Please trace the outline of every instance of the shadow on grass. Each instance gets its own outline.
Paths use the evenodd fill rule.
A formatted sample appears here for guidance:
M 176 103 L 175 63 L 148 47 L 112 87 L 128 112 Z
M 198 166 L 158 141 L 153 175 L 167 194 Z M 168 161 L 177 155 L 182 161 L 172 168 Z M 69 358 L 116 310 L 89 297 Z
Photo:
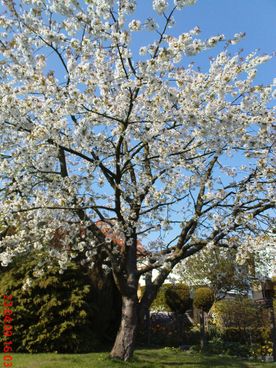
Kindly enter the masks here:
M 181 366 L 183 367 L 184 363 L 186 366 L 186 364 L 190 365 L 188 364 L 194 364 L 192 365 L 196 364 L 193 362 L 194 363 L 188 363 L 184 362 L 186 363 L 181 362 L 183 363 L 179 362 L 181 363 L 177 362 L 157 362 L 163 365 L 162 366 L 166 367 L 169 366 L 167 367 L 171 366 L 174 367 Z M 196 363 L 197 365 L 203 365 L 203 363 Z
M 141 360 L 140 363 L 148 364 L 147 365 L 147 367 L 157 367 L 156 364 L 157 364 L 163 367 L 184 367 L 189 366 L 207 368 L 224 367 L 231 368 L 231 367 L 235 368 L 239 367 L 240 368 L 248 368 L 250 367 L 246 364 L 241 362 L 236 362 L 232 363 L 220 360 L 220 361 L 215 360 L 201 361 L 202 362 L 197 361 L 173 362 L 159 361 L 159 360 L 155 362 L 145 360 Z
M 226 357 L 221 357 L 207 356 L 209 357 L 203 356 L 202 358 L 204 363 L 209 364 L 208 367 L 212 367 L 217 365 L 220 366 L 235 367 L 239 366 L 239 368 L 248 368 L 248 367 L 247 363 L 241 360 L 236 358 Z
M 229 357 L 221 356 L 223 357 L 215 357 L 211 355 L 209 356 L 203 355 L 199 355 L 193 356 L 183 355 L 179 356 L 179 360 L 172 359 L 171 361 L 166 360 L 167 356 L 164 354 L 159 354 L 156 356 L 154 361 L 150 360 L 149 354 L 139 354 L 139 362 L 142 363 L 147 364 L 147 367 L 156 367 L 156 364 L 161 367 L 190 367 L 188 366 L 207 368 L 223 367 L 232 368 L 230 367 L 237 368 L 249 368 L 248 364 L 240 360 Z

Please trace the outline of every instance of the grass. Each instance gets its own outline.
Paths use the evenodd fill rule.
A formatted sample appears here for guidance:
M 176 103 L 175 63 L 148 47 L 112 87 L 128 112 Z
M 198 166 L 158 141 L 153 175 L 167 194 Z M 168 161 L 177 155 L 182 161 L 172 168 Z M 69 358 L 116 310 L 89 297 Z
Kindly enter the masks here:
M 107 353 L 73 354 L 55 354 L 51 353 L 47 354 L 13 354 L 13 368 L 102 368 L 181 368 L 223 368 L 276 368 L 276 363 L 266 363 L 247 361 L 227 356 L 209 355 L 204 355 L 197 353 L 182 352 L 166 348 L 162 349 L 146 350 L 137 350 L 133 361 L 127 363 L 109 360 Z M 2 365 L 3 354 L 0 354 L 1 359 L 0 366 Z

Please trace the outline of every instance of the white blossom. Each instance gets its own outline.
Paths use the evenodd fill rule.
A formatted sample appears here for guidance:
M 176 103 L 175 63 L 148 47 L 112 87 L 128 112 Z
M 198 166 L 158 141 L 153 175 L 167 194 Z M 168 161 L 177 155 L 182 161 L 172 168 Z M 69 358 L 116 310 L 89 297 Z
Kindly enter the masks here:
M 137 250 L 143 254 L 143 261 L 138 257 L 140 273 L 150 267 L 149 254 L 155 257 L 154 266 L 167 274 L 175 261 L 208 245 L 234 247 L 234 238 L 240 238 L 249 250 L 249 239 L 258 248 L 253 236 L 260 236 L 272 226 L 271 211 L 274 205 L 273 126 L 276 108 L 271 107 L 271 98 L 275 98 L 275 81 L 270 85 L 259 85 L 255 79 L 260 65 L 271 59 L 271 55 L 260 55 L 255 51 L 248 55 L 230 54 L 231 45 L 244 37 L 243 33 L 235 34 L 231 40 L 225 40 L 224 35 L 214 35 L 205 40 L 201 39 L 199 26 L 187 31 L 166 33 L 167 26 L 173 26 L 173 10 L 171 16 L 137 19 L 136 1 L 95 0 L 78 5 L 73 1 L 49 0 L 46 10 L 41 2 L 9 1 L 3 5 L 5 9 L 1 17 L 0 106 L 1 145 L 0 158 L 0 223 L 1 227 L 0 264 L 5 267 L 18 255 L 22 256 L 34 249 L 46 251 L 45 263 L 56 258 L 62 273 L 72 258 L 82 255 L 86 264 L 93 268 L 102 253 L 106 257 L 102 263 L 119 269 L 117 274 L 127 278 L 126 254 L 137 236 Z M 211 59 L 203 72 L 188 58 L 214 46 L 224 41 L 224 49 Z M 157 14 L 162 14 L 174 4 L 178 9 L 194 4 L 195 0 L 153 0 L 152 5 Z M 136 49 L 134 31 L 141 31 L 139 56 Z M 104 234 L 97 226 L 100 220 L 110 226 Z M 20 6 L 20 12 L 13 12 L 11 5 Z M 49 11 L 53 13 L 51 28 L 48 21 Z M 154 31 L 150 36 L 145 30 Z
M 168 5 L 168 1 L 166 0 L 153 0 L 153 8 L 158 14 L 162 14 L 167 9 Z
M 179 10 L 186 6 L 194 5 L 195 4 L 197 0 L 174 0 L 174 3 L 178 10 L 179 8 Z
M 148 18 L 145 23 L 144 25 L 147 30 L 150 31 L 155 31 L 158 27 L 157 23 L 155 22 L 153 18 Z
M 232 45 L 233 44 L 236 44 L 242 40 L 246 35 L 245 32 L 242 32 L 234 34 L 234 38 L 230 41 Z
M 24 282 L 22 288 L 23 291 L 25 291 L 31 288 L 32 284 L 32 279 L 29 277 L 27 277 Z
M 141 21 L 137 20 L 132 20 L 129 24 L 129 29 L 132 31 L 139 31 L 141 28 Z

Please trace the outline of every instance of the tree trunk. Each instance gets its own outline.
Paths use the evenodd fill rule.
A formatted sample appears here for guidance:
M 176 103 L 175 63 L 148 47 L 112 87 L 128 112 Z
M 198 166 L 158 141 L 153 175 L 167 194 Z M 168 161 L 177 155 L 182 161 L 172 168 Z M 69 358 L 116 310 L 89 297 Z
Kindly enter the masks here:
M 205 328 L 205 314 L 204 310 L 201 310 L 200 313 L 200 344 L 201 350 L 205 350 L 207 345 L 206 333 Z
M 126 361 L 130 359 L 133 355 L 136 329 L 137 325 L 137 313 L 138 299 L 136 294 L 131 296 L 122 296 L 122 317 L 120 327 L 113 346 L 112 350 L 110 354 L 111 358 L 114 358 Z

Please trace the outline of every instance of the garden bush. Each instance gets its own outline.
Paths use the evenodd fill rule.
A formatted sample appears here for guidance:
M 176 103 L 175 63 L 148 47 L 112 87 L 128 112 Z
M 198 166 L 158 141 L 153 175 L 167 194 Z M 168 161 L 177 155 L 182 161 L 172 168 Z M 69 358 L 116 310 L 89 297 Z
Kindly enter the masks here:
M 34 271 L 38 262 L 44 258 L 42 254 L 38 255 L 32 254 L 17 260 L 7 270 L 1 269 L 0 294 L 13 294 L 13 342 L 14 350 L 18 352 L 51 352 L 55 351 L 65 353 L 76 353 L 92 351 L 100 343 L 95 331 L 95 322 L 98 314 L 103 312 L 97 310 L 97 306 L 92 289 L 91 280 L 88 270 L 84 268 L 75 262 L 71 262 L 64 274 L 59 274 L 59 264 L 53 263 L 50 268 L 45 268 L 45 274 L 34 276 Z
M 180 314 L 184 314 L 187 310 L 192 309 L 192 300 L 190 296 L 190 290 L 188 285 L 182 284 L 175 284 L 177 285 L 173 285 L 165 290 L 165 301 L 171 310 L 172 311 Z
M 209 312 L 209 311 L 212 306 L 214 302 L 214 293 L 212 289 L 208 287 L 200 287 L 195 290 L 193 301 L 193 304 L 197 309 L 202 310 L 205 312 Z
M 245 297 L 237 297 L 233 299 L 223 300 L 216 302 L 211 309 L 214 325 L 220 334 L 224 335 L 224 339 L 228 341 L 239 341 L 241 344 L 247 341 L 256 342 L 262 342 L 268 338 L 269 330 L 269 322 L 268 311 L 261 305 L 256 304 L 253 300 Z
M 244 357 L 248 357 L 252 355 L 251 352 L 252 346 L 249 344 L 241 344 L 240 342 L 236 342 L 224 341 L 223 339 L 219 338 L 215 338 L 211 340 L 209 340 L 208 345 L 207 351 L 210 353 L 215 354 L 220 354 L 237 356 Z
M 190 297 L 190 292 L 189 287 L 185 284 L 164 284 L 160 289 L 154 301 L 151 306 L 151 310 L 156 311 L 166 311 L 171 312 L 184 313 L 192 307 L 192 301 Z M 143 288 L 142 291 L 143 293 Z
M 164 311 L 171 312 L 171 308 L 167 305 L 166 300 L 165 293 L 166 295 L 166 290 L 167 290 L 172 286 L 170 285 L 164 284 L 160 289 L 157 295 L 150 308 L 153 311 Z M 142 291 L 143 293 L 143 290 Z
M 214 304 L 211 311 L 213 316 L 213 324 L 208 331 L 210 339 L 208 349 L 214 353 L 222 353 L 243 356 L 251 356 L 255 357 L 267 354 L 270 352 L 271 330 L 269 324 L 268 311 L 263 306 L 258 304 L 251 299 L 244 297 L 237 297 L 235 298 L 222 300 Z M 216 343 L 220 340 L 220 344 Z

